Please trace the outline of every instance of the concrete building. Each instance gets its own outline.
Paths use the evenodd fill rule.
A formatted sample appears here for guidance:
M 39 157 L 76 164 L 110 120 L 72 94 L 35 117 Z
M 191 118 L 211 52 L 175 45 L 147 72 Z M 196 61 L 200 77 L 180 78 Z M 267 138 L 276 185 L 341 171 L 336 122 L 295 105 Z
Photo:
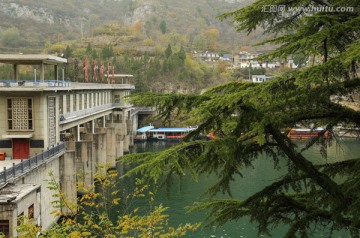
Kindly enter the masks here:
M 132 131 L 137 128 L 137 111 L 123 99 L 136 87 L 128 82 L 132 75 L 113 75 L 123 79 L 119 84 L 82 83 L 68 82 L 59 79 L 59 69 L 63 64 L 68 63 L 66 59 L 48 55 L 0 55 L 0 63 L 12 64 L 14 71 L 14 80 L 0 80 L 0 166 L 4 169 L 0 174 L 0 232 L 4 232 L 8 238 L 17 235 L 16 228 L 18 216 L 24 215 L 34 218 L 35 223 L 45 229 L 49 228 L 58 218 L 51 214 L 54 209 L 51 204 L 55 191 L 47 190 L 47 180 L 51 172 L 60 185 L 62 190 L 70 201 L 76 201 L 76 182 L 80 181 L 89 186 L 93 183 L 93 178 L 97 164 L 108 164 L 114 168 L 115 159 L 128 151 L 132 140 Z M 22 80 L 19 76 L 20 65 L 40 65 L 40 75 L 39 80 L 30 81 Z M 50 68 L 54 70 L 54 79 L 45 81 L 45 71 Z M 75 174 L 82 174 L 81 179 Z M 66 208 L 62 210 L 67 213 Z

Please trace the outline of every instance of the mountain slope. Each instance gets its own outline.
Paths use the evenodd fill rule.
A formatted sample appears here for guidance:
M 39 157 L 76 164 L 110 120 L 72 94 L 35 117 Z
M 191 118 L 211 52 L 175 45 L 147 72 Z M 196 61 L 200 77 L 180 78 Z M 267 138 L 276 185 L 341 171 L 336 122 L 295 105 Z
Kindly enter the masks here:
M 176 38 L 178 33 L 186 38 L 186 47 L 192 48 L 196 38 L 201 41 L 200 35 L 207 29 L 217 29 L 219 33 L 217 47 L 226 50 L 235 50 L 242 45 L 247 45 L 254 42 L 254 37 L 248 37 L 241 33 L 237 33 L 231 23 L 219 21 L 216 16 L 222 13 L 236 9 L 249 3 L 249 0 L 238 1 L 232 0 L 144 0 L 104 0 L 100 1 L 96 0 L 20 0 L 14 1 L 0 0 L 0 27 L 1 33 L 0 52 L 31 52 L 36 53 L 42 50 L 47 45 L 67 40 L 75 40 L 93 35 L 106 24 L 113 23 L 130 26 L 140 24 L 143 39 L 150 38 L 156 42 L 161 42 L 160 30 L 165 35 L 173 34 Z M 159 24 L 163 24 L 162 29 Z

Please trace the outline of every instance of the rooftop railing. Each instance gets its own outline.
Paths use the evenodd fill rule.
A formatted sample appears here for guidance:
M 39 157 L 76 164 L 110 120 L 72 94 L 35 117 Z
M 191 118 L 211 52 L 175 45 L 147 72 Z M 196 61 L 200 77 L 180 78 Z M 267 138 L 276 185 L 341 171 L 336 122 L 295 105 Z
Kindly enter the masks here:
M 0 87 L 70 87 L 72 83 L 73 82 L 67 81 L 61 81 L 51 80 L 37 81 L 21 80 L 15 81 L 17 80 L 0 80 Z
M 119 83 L 109 84 L 106 82 L 75 82 L 59 80 L 29 81 L 31 80 L 6 80 L 2 79 L 0 82 L 0 88 L 25 88 L 23 89 L 30 88 L 62 88 L 79 89 L 77 88 L 86 89 L 129 89 L 127 90 L 135 89 L 135 85 L 121 82 Z
M 0 185 L 4 185 L 8 182 L 15 180 L 31 170 L 36 168 L 45 163 L 57 155 L 60 155 L 65 152 L 66 148 L 65 144 L 66 143 L 62 142 L 55 145 L 54 145 L 41 153 L 35 155 L 29 158 L 30 159 L 21 160 L 21 162 L 17 164 L 13 163 L 13 166 L 8 168 L 4 167 L 4 169 L 0 174 Z

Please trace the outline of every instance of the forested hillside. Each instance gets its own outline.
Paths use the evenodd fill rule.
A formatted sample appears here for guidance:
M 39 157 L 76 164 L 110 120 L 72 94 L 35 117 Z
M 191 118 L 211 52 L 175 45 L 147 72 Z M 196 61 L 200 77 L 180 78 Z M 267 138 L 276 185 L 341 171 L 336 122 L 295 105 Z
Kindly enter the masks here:
M 137 44 L 139 40 L 151 40 L 165 49 L 169 40 L 182 45 L 188 50 L 192 49 L 203 50 L 215 49 L 229 51 L 238 50 L 251 44 L 260 36 L 255 34 L 249 37 L 235 32 L 234 27 L 229 21 L 221 21 L 216 18 L 219 14 L 236 9 L 249 3 L 252 0 L 199 0 L 195 1 L 187 0 L 178 1 L 172 0 L 88 0 L 65 0 L 61 1 L 53 0 L 0 0 L 0 6 L 1 52 L 28 52 L 35 53 L 41 51 L 44 47 L 67 40 L 75 40 L 87 38 L 103 32 L 105 24 L 118 24 L 125 27 L 132 26 L 141 32 L 136 39 L 132 38 L 121 42 L 126 47 Z M 209 42 L 209 34 L 216 38 L 216 42 Z
M 226 71 L 228 65 L 220 63 L 211 67 L 193 58 L 193 52 L 213 52 L 219 54 L 235 54 L 241 50 L 258 51 L 265 51 L 264 47 L 251 48 L 251 45 L 264 40 L 261 29 L 248 36 L 245 32 L 236 32 L 233 24 L 228 20 L 221 21 L 217 18 L 220 14 L 234 10 L 248 4 L 253 0 L 183 0 L 179 1 L 175 0 L 66 0 L 62 1 L 52 0 L 0 0 L 0 53 L 41 53 L 52 54 L 68 58 L 69 63 L 66 69 L 66 80 L 84 81 L 83 69 L 85 57 L 89 63 L 89 69 L 93 69 L 95 63 L 99 71 L 100 65 L 115 67 L 115 73 L 127 73 L 135 75 L 134 82 L 138 91 L 174 92 L 199 92 L 205 88 L 232 80 L 241 78 L 243 73 L 238 71 Z M 2 65 L 1 76 L 5 78 L 11 78 L 11 69 L 6 69 Z M 23 76 L 32 79 L 33 70 L 30 66 Z

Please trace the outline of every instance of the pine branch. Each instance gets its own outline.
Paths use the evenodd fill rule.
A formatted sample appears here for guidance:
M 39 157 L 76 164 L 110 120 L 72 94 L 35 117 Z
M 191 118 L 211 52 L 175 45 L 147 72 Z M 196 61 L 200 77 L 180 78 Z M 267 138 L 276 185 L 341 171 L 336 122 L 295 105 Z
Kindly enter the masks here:
M 296 166 L 305 173 L 326 191 L 335 199 L 337 205 L 336 209 L 345 210 L 351 205 L 351 201 L 345 198 L 343 193 L 335 182 L 330 179 L 327 175 L 320 172 L 304 157 L 299 153 L 295 152 L 295 151 L 285 140 L 282 134 L 277 130 L 270 125 L 268 125 L 267 128 L 281 149 Z

